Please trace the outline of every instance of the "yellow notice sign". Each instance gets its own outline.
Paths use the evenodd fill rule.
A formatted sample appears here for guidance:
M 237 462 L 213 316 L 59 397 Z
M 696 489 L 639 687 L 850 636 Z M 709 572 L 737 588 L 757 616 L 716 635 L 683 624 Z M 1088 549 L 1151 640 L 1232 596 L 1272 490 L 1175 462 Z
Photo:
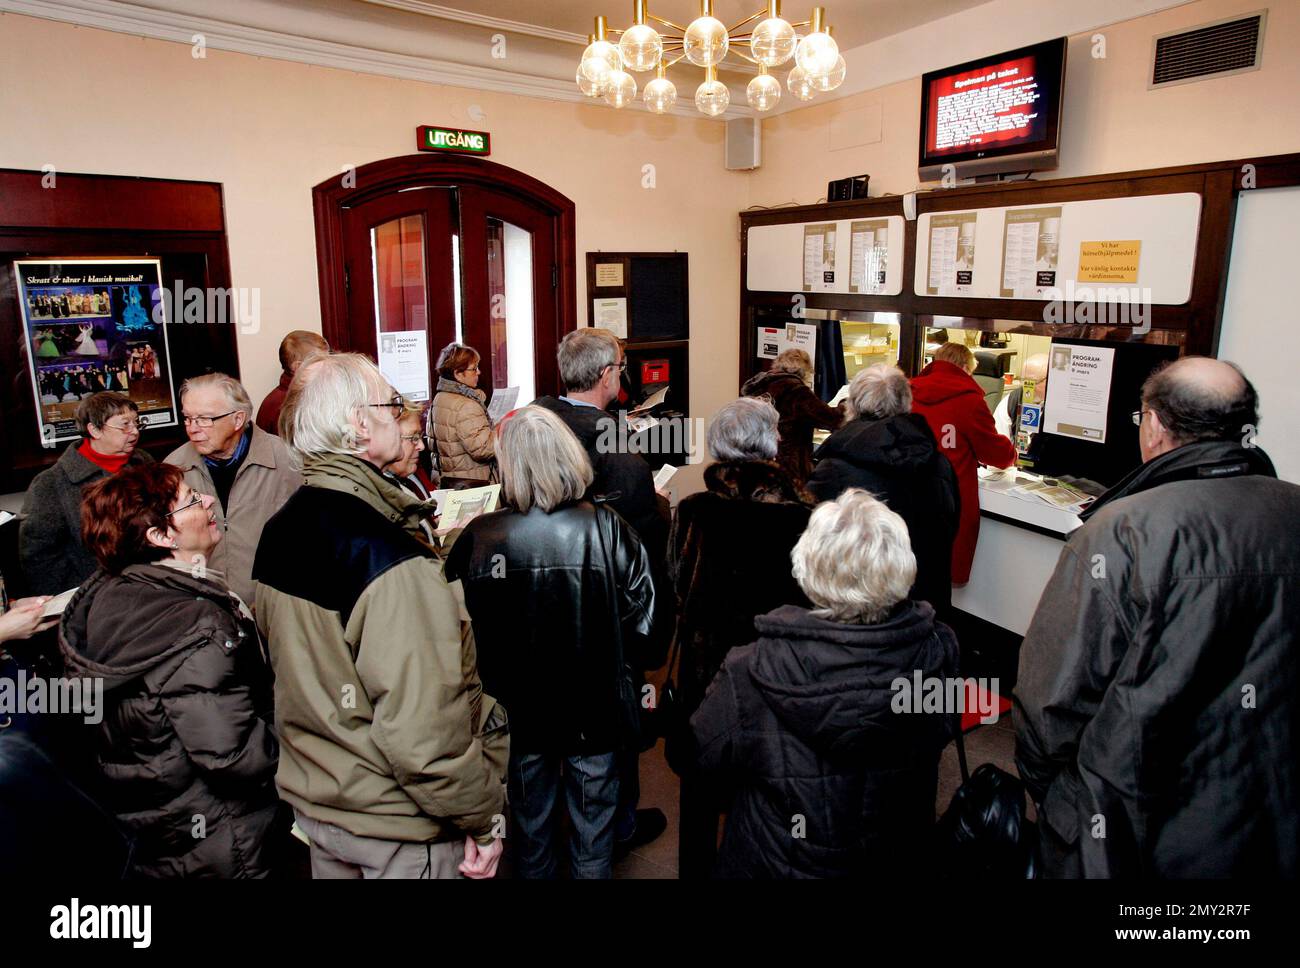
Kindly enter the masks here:
M 1077 281 L 1081 283 L 1137 283 L 1141 245 L 1141 240 L 1110 240 L 1106 241 L 1086 241 L 1081 243 Z

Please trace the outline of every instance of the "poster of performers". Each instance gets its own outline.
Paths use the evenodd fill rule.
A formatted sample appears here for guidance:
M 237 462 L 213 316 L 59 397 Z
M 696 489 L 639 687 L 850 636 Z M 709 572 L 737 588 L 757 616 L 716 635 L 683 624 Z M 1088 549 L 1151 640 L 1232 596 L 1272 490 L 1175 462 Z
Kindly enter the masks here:
M 75 422 L 76 407 L 86 395 L 109 389 L 126 395 L 137 405 L 141 416 L 152 428 L 177 425 L 165 326 L 166 301 L 160 298 L 162 275 L 160 260 L 147 258 L 24 260 L 14 262 L 42 443 L 48 446 L 80 437 Z

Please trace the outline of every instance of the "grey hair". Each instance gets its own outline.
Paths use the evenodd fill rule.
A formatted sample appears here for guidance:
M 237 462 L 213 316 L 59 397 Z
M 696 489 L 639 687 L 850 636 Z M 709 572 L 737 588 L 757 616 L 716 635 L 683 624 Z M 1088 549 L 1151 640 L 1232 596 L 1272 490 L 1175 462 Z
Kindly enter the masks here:
M 82 399 L 79 403 L 75 412 L 75 419 L 78 430 L 85 439 L 91 439 L 89 428 L 92 425 L 101 430 L 107 422 L 118 414 L 129 411 L 138 414 L 138 405 L 126 395 L 112 391 L 98 391 Z
M 368 357 L 354 352 L 313 356 L 300 366 L 288 389 L 279 423 L 281 435 L 287 443 L 302 455 L 331 453 L 355 456 L 365 452 L 364 442 L 353 423 L 353 415 L 366 427 L 373 418 L 368 406 L 390 396 L 392 391 L 387 380 Z
M 191 377 L 182 383 L 179 393 L 182 404 L 186 394 L 192 390 L 219 388 L 224 392 L 231 410 L 244 412 L 250 419 L 253 414 L 252 402 L 246 390 L 240 382 L 224 373 L 216 372 Z
M 818 505 L 792 552 L 793 575 L 802 590 L 819 608 L 812 611 L 815 616 L 847 624 L 870 624 L 883 620 L 895 605 L 907 598 L 916 576 L 916 562 L 905 521 L 864 489 L 850 488 L 836 500 Z
M 723 407 L 715 415 L 708 429 L 708 448 L 716 460 L 770 460 L 776 457 L 778 449 L 778 412 L 766 396 L 758 397 L 742 397 Z
M 548 513 L 562 504 L 583 498 L 595 478 L 588 454 L 574 434 L 556 415 L 542 407 L 528 405 L 515 413 L 501 425 L 496 453 L 502 480 L 502 489 L 506 502 L 517 511 L 525 513 L 535 506 Z
M 609 330 L 595 327 L 577 329 L 565 335 L 557 349 L 557 361 L 561 379 L 567 390 L 579 392 L 590 390 L 598 383 L 605 368 L 618 363 L 620 348 L 619 339 Z
M 882 419 L 908 413 L 912 407 L 912 391 L 908 379 L 897 366 L 880 363 L 861 369 L 852 379 L 846 404 L 847 420 L 853 420 L 862 417 L 873 419 Z
M 807 382 L 812 373 L 812 361 L 808 353 L 804 350 L 796 348 L 789 348 L 778 354 L 771 366 L 771 371 L 793 373 L 799 376 Z

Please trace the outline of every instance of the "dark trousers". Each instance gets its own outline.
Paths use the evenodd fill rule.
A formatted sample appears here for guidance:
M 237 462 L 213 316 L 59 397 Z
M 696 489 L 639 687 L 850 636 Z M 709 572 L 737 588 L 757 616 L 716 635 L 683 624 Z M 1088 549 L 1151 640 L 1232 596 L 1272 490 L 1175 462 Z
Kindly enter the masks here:
M 679 879 L 707 879 L 712 876 L 717 854 L 717 838 L 721 811 L 714 789 L 694 770 L 682 774 L 680 781 L 679 845 L 678 866 Z
M 516 876 L 526 879 L 555 879 L 557 875 L 557 816 L 561 801 L 566 805 L 570 823 L 569 848 L 570 872 L 573 879 L 608 879 L 612 874 L 615 814 L 618 806 L 620 781 L 616 753 L 579 756 L 532 753 L 511 753 L 507 790 L 515 829 L 514 856 Z

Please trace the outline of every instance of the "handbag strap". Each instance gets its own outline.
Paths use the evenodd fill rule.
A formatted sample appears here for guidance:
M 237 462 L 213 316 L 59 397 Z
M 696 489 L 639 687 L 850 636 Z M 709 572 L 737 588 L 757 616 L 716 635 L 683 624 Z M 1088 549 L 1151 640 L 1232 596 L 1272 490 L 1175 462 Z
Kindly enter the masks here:
M 963 784 L 969 781 L 970 777 L 964 742 L 964 734 L 961 723 L 960 715 L 958 713 L 955 740 L 956 748 L 960 773 Z

